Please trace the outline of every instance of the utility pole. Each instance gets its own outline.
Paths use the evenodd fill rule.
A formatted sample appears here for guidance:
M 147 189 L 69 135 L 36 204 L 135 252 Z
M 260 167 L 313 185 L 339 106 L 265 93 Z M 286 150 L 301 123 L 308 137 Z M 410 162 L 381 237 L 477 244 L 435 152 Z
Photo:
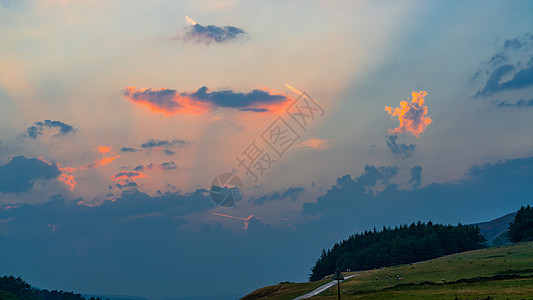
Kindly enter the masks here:
M 340 300 L 340 281 L 345 279 L 339 270 L 340 269 L 337 269 L 334 274 L 332 278 L 333 280 L 337 280 L 338 282 L 337 287 L 338 285 L 338 299 Z

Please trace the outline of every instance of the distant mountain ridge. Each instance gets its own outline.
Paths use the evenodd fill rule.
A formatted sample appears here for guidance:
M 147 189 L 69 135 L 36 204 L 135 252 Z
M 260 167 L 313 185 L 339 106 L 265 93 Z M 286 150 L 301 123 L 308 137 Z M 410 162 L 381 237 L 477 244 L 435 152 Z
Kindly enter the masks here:
M 517 212 L 513 212 L 498 218 L 491 221 L 472 224 L 470 225 L 475 225 L 479 226 L 481 233 L 484 234 L 487 241 L 487 246 L 495 246 L 508 245 L 511 243 L 507 235 L 509 224 L 513 221 L 515 216 Z

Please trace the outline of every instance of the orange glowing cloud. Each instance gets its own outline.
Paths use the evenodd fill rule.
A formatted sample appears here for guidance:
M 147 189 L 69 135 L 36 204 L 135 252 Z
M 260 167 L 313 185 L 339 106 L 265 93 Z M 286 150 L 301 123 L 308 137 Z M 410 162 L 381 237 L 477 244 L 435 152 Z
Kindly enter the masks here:
M 184 96 L 179 95 L 175 90 L 162 88 L 161 89 L 139 88 L 132 86 L 125 88 L 122 92 L 123 95 L 132 102 L 140 104 L 149 108 L 153 112 L 162 113 L 166 115 L 173 115 L 181 113 L 190 114 L 201 114 L 208 110 L 209 106 L 208 104 L 199 102 Z
M 103 159 L 95 161 L 91 163 L 86 163 L 88 164 L 79 167 L 79 169 L 84 169 L 93 168 L 101 166 L 104 166 L 114 161 L 116 159 L 121 157 L 119 155 L 115 155 L 117 156 L 103 158 Z
M 330 140 L 324 140 L 317 138 L 313 138 L 302 142 L 297 145 L 299 147 L 311 149 L 320 150 L 324 150 L 329 148 L 329 144 Z
M 44 158 L 44 156 L 40 156 L 39 158 L 38 156 L 38 159 L 44 162 L 49 165 L 52 165 L 52 163 Z
M 63 173 L 56 179 L 61 182 L 62 182 L 68 186 L 71 191 L 73 191 L 75 188 L 77 184 L 77 182 L 74 177 L 74 176 L 70 174 Z
M 97 152 L 102 154 L 107 153 L 111 151 L 111 147 L 105 146 L 99 146 L 95 148 L 95 152 L 96 150 Z
M 288 105 L 290 98 L 282 94 L 267 88 L 255 89 L 250 92 L 246 93 L 235 92 L 231 90 L 213 91 L 204 86 L 196 91 L 178 93 L 176 90 L 163 88 L 159 89 L 141 88 L 131 86 L 123 89 L 122 95 L 133 102 L 147 107 L 153 112 L 158 112 L 167 115 L 182 114 L 202 114 L 215 107 L 236 109 L 241 111 L 264 112 L 278 112 Z
M 106 165 L 112 162 L 116 159 L 121 157 L 119 155 L 115 155 L 117 156 L 104 158 L 100 160 L 78 167 L 62 167 L 58 162 L 57 167 L 62 173 L 57 178 L 58 181 L 63 183 L 68 186 L 72 192 L 74 190 L 78 183 L 75 179 L 73 174 L 75 171 L 93 168 Z M 45 157 L 39 157 L 39 159 L 51 165 L 52 164 L 43 158 Z
M 425 130 L 432 121 L 427 115 L 428 109 L 424 104 L 424 98 L 428 93 L 424 91 L 417 92 L 413 90 L 412 95 L 412 99 L 410 103 L 406 101 L 401 101 L 399 107 L 394 108 L 386 106 L 385 109 L 392 117 L 397 116 L 400 124 L 397 128 L 389 129 L 389 135 L 396 135 L 410 132 L 416 137 Z
M 111 179 L 121 185 L 126 185 L 130 183 L 134 183 L 136 179 L 138 179 L 148 177 L 148 175 L 141 173 L 143 172 L 135 171 L 120 171 L 111 176 Z
M 62 168 L 61 169 L 60 164 L 57 164 L 58 169 L 62 172 L 57 178 L 58 182 L 62 182 L 68 186 L 72 192 L 77 184 L 73 175 L 66 173 L 71 173 L 75 171 L 77 169 L 68 167 Z M 40 160 L 50 165 L 52 165 L 52 163 L 48 161 L 42 156 L 37 158 L 41 159 Z

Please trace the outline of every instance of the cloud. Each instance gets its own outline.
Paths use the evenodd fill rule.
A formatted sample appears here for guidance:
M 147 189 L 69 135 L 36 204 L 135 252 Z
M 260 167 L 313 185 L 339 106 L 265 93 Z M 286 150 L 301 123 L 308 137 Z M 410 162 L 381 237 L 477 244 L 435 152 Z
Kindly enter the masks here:
M 517 38 L 513 38 L 515 39 L 507 40 L 504 43 L 504 47 L 506 50 L 509 49 L 516 49 L 514 50 L 520 49 L 523 45 L 523 43 Z
M 121 171 L 116 173 L 112 176 L 112 180 L 117 181 L 123 179 L 134 179 L 146 177 L 148 176 L 141 173 L 142 172 L 134 171 Z
M 136 152 L 141 151 L 143 150 L 138 148 L 132 147 L 122 147 L 120 151 L 123 152 Z
M 29 191 L 37 180 L 48 180 L 57 178 L 61 173 L 56 164 L 49 164 L 37 158 L 27 158 L 23 156 L 17 156 L 12 158 L 9 162 L 2 166 L 0 166 L 0 192 L 7 193 L 19 193 Z
M 330 140 L 325 140 L 317 138 L 313 138 L 308 140 L 307 140 L 297 144 L 297 147 L 319 150 L 324 150 L 329 148 L 329 144 Z
M 281 102 L 287 101 L 287 97 L 281 94 L 272 94 L 267 90 L 261 90 L 255 89 L 248 93 L 244 93 L 234 92 L 230 90 L 216 91 L 210 92 L 207 87 L 204 86 L 193 93 L 187 94 L 199 101 L 212 104 L 219 107 L 236 108 L 247 108 L 255 106 L 260 106 L 264 104 L 280 103 Z
M 8 220 L 6 224 L 0 223 L 0 241 L 2 253 L 10 253 L 10 255 L 0 255 L 0 263 L 4 272 L 14 273 L 23 266 L 30 256 L 35 263 L 34 273 L 44 278 L 48 275 L 53 280 L 46 285 L 53 287 L 67 281 L 87 283 L 87 290 L 99 290 L 112 278 L 116 278 L 106 291 L 114 295 L 128 289 L 128 294 L 159 299 L 180 295 L 184 299 L 197 298 L 199 290 L 208 295 L 231 295 L 222 299 L 237 299 L 259 285 L 258 281 L 271 281 L 282 272 L 291 278 L 299 273 L 303 280 L 302 270 L 307 269 L 309 264 L 284 264 L 276 269 L 277 275 L 271 269 L 268 276 L 262 274 L 258 280 L 245 265 L 252 265 L 263 270 L 271 266 L 274 259 L 291 260 L 297 257 L 310 261 L 315 255 L 297 253 L 283 256 L 283 245 L 302 244 L 294 249 L 301 250 L 311 246 L 301 238 L 296 237 L 287 244 L 287 234 L 278 229 L 270 229 L 251 213 L 242 214 L 249 224 L 247 230 L 242 229 L 244 220 L 234 220 L 213 216 L 215 220 L 198 226 L 194 231 L 181 229 L 190 224 L 184 217 L 193 213 L 208 215 L 213 206 L 204 189 L 187 194 L 169 193 L 153 196 L 134 191 L 124 193 L 114 201 L 106 201 L 99 206 L 77 205 L 58 196 L 41 205 L 24 205 L 6 211 L 0 204 L 0 220 Z M 213 275 L 224 280 L 215 282 L 207 287 L 196 280 L 204 271 L 203 264 L 208 265 Z M 272 241 L 276 246 L 267 253 L 259 254 L 265 240 Z M 239 234 L 224 228 L 220 223 L 234 223 L 238 226 Z M 90 270 L 68 275 L 68 268 Z M 151 275 L 136 273 L 133 268 L 148 270 Z M 239 282 L 238 289 L 228 284 L 231 280 Z M 51 232 L 49 224 L 55 224 L 55 231 Z M 52 277 L 45 270 L 55 270 Z M 227 274 L 235 274 L 230 281 Z M 184 271 L 176 273 L 177 268 Z M 217 255 L 212 255 L 215 248 Z M 130 262 L 135 260 L 135 267 Z
M 154 164 L 152 163 L 149 164 L 145 166 L 143 165 L 139 165 L 134 168 L 133 171 L 137 171 L 141 172 L 145 170 L 149 170 L 153 169 Z
M 111 151 L 111 147 L 109 146 L 98 146 L 95 148 L 95 152 L 96 150 L 97 152 L 102 154 L 107 153 Z
M 501 101 L 498 103 L 497 104 L 498 107 L 533 107 L 533 99 L 527 100 L 521 99 L 518 101 L 513 103 L 508 101 Z
M 62 172 L 60 176 L 56 179 L 61 182 L 62 182 L 69 187 L 70 190 L 73 191 L 77 185 L 78 183 L 75 179 L 74 175 L 65 173 L 66 172 Z
M 164 153 L 167 155 L 172 155 L 176 153 L 177 152 L 168 149 L 164 149 Z
M 269 110 L 265 108 L 239 108 L 239 111 L 244 111 L 244 112 L 248 111 L 255 112 L 268 112 Z
M 173 170 L 178 168 L 174 161 L 168 161 L 170 162 L 165 162 L 159 165 L 159 167 L 163 170 Z
M 237 27 L 231 26 L 219 26 L 211 25 L 203 26 L 199 24 L 195 21 L 188 17 L 186 17 L 186 20 L 190 25 L 185 28 L 186 30 L 185 34 L 180 39 L 185 42 L 197 44 L 203 44 L 208 45 L 212 43 L 222 44 L 233 41 L 246 40 L 248 37 L 247 33 L 242 29 Z
M 122 147 L 120 152 L 133 152 L 146 151 L 144 150 L 151 151 L 163 151 L 164 154 L 168 155 L 172 155 L 176 153 L 176 152 L 170 149 L 177 148 L 179 149 L 184 147 L 188 143 L 181 139 L 170 140 L 150 139 L 146 142 L 141 144 L 140 147 Z
M 172 141 L 155 139 L 150 139 L 150 140 L 142 144 L 141 145 L 142 148 L 146 149 L 159 148 L 174 147 L 182 148 L 186 143 L 184 140 L 178 139 Z
M 416 148 L 416 145 L 414 144 L 407 145 L 402 143 L 397 143 L 398 136 L 396 135 L 389 135 L 386 144 L 389 149 L 394 155 L 395 157 L 403 159 L 410 157 L 414 152 Z
M 199 114 L 205 112 L 207 109 L 207 105 L 179 95 L 177 94 L 176 90 L 162 88 L 153 90 L 149 88 L 141 89 L 131 86 L 126 88 L 122 91 L 122 95 L 129 99 L 131 101 L 148 107 L 153 112 L 158 112 L 167 115 L 171 115 L 179 113 Z
M 267 202 L 279 201 L 280 200 L 289 198 L 290 200 L 294 201 L 298 200 L 299 197 L 305 192 L 304 188 L 300 187 L 292 187 L 282 192 L 284 193 L 275 192 L 268 195 L 264 195 L 256 198 L 252 198 L 247 202 L 251 202 L 255 205 L 261 205 Z
M 133 102 L 148 107 L 151 111 L 171 115 L 184 113 L 187 114 L 199 114 L 204 113 L 213 107 L 217 107 L 237 109 L 241 111 L 264 112 L 274 110 L 283 103 L 290 100 L 287 96 L 272 91 L 255 89 L 247 93 L 235 92 L 231 90 L 211 91 L 206 87 L 202 87 L 196 91 L 179 93 L 175 90 L 162 88 L 163 89 L 153 90 L 149 88 L 141 89 L 131 86 L 126 88 L 122 91 L 122 95 Z
M 200 220 L 213 212 L 246 218 L 251 215 L 262 216 L 259 206 L 247 212 L 244 205 L 234 211 L 220 210 L 214 211 L 206 190 L 198 190 L 191 194 L 167 193 L 152 196 L 136 191 L 123 193 L 114 201 L 105 201 L 99 206 L 90 207 L 70 202 L 57 197 L 43 204 L 14 207 L 0 206 L 0 220 L 5 220 L 7 224 L 0 223 L 0 242 L 3 251 L 13 255 L 0 255 L 0 264 L 6 272 L 14 272 L 27 264 L 28 257 L 32 257 L 38 276 L 46 276 L 52 269 L 58 273 L 49 284 L 53 286 L 69 280 L 86 283 L 87 290 L 95 290 L 109 282 L 109 278 L 115 278 L 110 293 L 118 294 L 125 289 L 131 294 L 155 298 L 167 298 L 177 294 L 191 298 L 194 292 L 183 294 L 190 290 L 200 290 L 204 283 L 197 280 L 206 271 L 198 265 L 208 265 L 212 276 L 221 279 L 210 284 L 207 293 L 218 294 L 236 292 L 230 283 L 238 281 L 242 295 L 265 282 L 279 282 L 279 273 L 295 280 L 305 280 L 305 273 L 320 254 L 321 250 L 357 232 L 419 221 L 429 221 L 448 224 L 468 224 L 488 220 L 516 210 L 522 205 L 532 204 L 533 157 L 498 162 L 471 168 L 463 179 L 452 182 L 436 183 L 414 189 L 401 189 L 389 180 L 395 168 L 368 166 L 356 177 L 342 176 L 324 195 L 305 204 L 302 218 L 293 228 L 270 226 L 251 217 L 246 232 L 242 227 L 243 220 L 213 216 L 208 223 Z M 385 190 L 376 194 L 367 191 L 366 186 L 387 181 Z M 238 232 L 228 229 L 220 224 L 236 222 Z M 67 271 L 73 268 L 91 271 L 72 274 Z M 135 269 L 149 270 L 153 276 L 138 273 Z M 56 231 L 51 233 L 48 224 L 56 224 Z M 147 286 L 157 286 L 156 292 Z M 227 298 L 238 299 L 239 295 Z
M 397 116 L 400 123 L 398 127 L 393 129 L 389 129 L 389 134 L 394 135 L 403 134 L 408 132 L 412 133 L 417 138 L 421 132 L 422 133 L 432 121 L 427 115 L 428 109 L 426 105 L 424 105 L 424 97 L 427 96 L 427 91 L 422 91 L 418 92 L 414 91 L 412 93 L 412 98 L 411 102 L 403 101 L 400 102 L 400 106 L 396 108 L 386 106 L 385 109 L 392 117 Z
M 72 126 L 62 122 L 58 121 L 45 120 L 42 122 L 34 122 L 34 125 L 27 128 L 26 132 L 27 132 L 26 136 L 35 139 L 39 136 L 43 135 L 43 131 L 45 128 L 54 129 L 58 129 L 59 131 L 54 137 L 66 135 L 68 133 L 72 133 L 76 130 Z
M 107 157 L 100 160 L 95 161 L 91 163 L 88 163 L 84 165 L 79 167 L 79 169 L 86 169 L 93 168 L 101 166 L 104 166 L 112 162 L 116 159 L 120 158 L 120 155 L 116 155 L 112 157 Z
M 511 79 L 501 83 L 502 77 L 513 72 L 516 68 L 515 66 L 508 64 L 500 67 L 493 71 L 490 76 L 484 88 L 476 93 L 476 96 L 489 96 L 498 92 L 515 89 L 520 89 L 528 87 L 533 85 L 533 66 L 521 70 L 515 73 Z
M 62 167 L 58 164 L 59 169 L 61 172 L 60 176 L 56 179 L 61 182 L 62 182 L 69 187 L 70 190 L 73 191 L 78 183 L 72 173 L 73 173 L 79 170 L 86 170 L 106 165 L 121 157 L 118 155 L 111 157 L 106 157 L 84 165 L 77 167 Z M 47 161 L 42 157 L 40 159 L 45 162 Z M 98 150 L 99 146 L 95 149 Z
M 477 91 L 474 97 L 478 97 L 482 96 L 486 97 L 503 91 L 523 89 L 528 87 L 533 86 L 533 34 L 527 33 L 522 36 L 508 39 L 504 41 L 498 53 L 494 55 L 487 61 L 483 62 L 481 68 L 474 74 L 474 79 L 487 75 L 487 80 L 483 88 Z
M 422 167 L 420 166 L 415 166 L 409 170 L 411 177 L 411 178 L 408 183 L 413 185 L 412 186 L 413 188 L 417 188 L 419 187 L 421 183 Z
M 488 63 L 494 67 L 499 65 L 507 61 L 508 59 L 507 55 L 506 55 L 502 53 L 497 53 L 490 59 Z
M 372 165 L 366 165 L 363 174 L 357 179 L 357 183 L 361 184 L 366 187 L 372 187 L 378 184 L 382 184 L 387 185 L 390 181 L 398 172 L 398 168 L 393 166 L 385 167 L 376 167 Z M 339 184 L 338 180 L 336 184 Z
M 137 185 L 136 180 L 142 178 L 148 177 L 148 175 L 141 173 L 143 172 L 137 171 L 121 171 L 112 175 L 111 179 L 116 182 L 117 186 L 121 188 L 121 187 L 128 186 L 135 186 Z
M 407 145 L 397 141 L 399 136 L 409 132 L 413 134 L 416 137 L 425 130 L 432 121 L 428 115 L 427 117 L 428 108 L 424 103 L 424 97 L 427 96 L 427 92 L 423 91 L 418 92 L 414 91 L 412 93 L 412 99 L 410 103 L 406 101 L 401 101 L 399 107 L 395 108 L 386 106 L 385 109 L 392 117 L 397 116 L 400 123 L 398 127 L 387 131 L 389 135 L 386 141 L 386 145 L 396 158 L 404 159 L 410 157 L 416 149 L 416 145 L 414 144 Z
M 375 174 L 375 166 L 368 167 L 373 171 L 368 172 L 367 168 L 360 176 L 353 179 L 347 175 L 337 179 L 337 184 L 333 186 L 315 202 L 305 203 L 303 209 L 304 214 L 322 216 L 313 224 L 313 228 L 324 226 L 335 228 L 345 223 L 346 219 L 354 220 L 354 226 L 361 226 L 359 231 L 366 228 L 399 224 L 421 220 L 450 223 L 463 222 L 472 223 L 498 216 L 514 211 L 522 205 L 530 204 L 533 197 L 533 191 L 530 184 L 533 179 L 533 157 L 528 157 L 475 166 L 467 170 L 464 178 L 453 182 L 433 183 L 422 188 L 408 189 L 402 189 L 396 184 L 388 182 L 384 190 L 377 194 L 369 193 L 365 186 L 374 182 Z M 411 178 L 410 183 L 416 185 L 420 182 L 422 168 L 417 166 L 411 169 Z

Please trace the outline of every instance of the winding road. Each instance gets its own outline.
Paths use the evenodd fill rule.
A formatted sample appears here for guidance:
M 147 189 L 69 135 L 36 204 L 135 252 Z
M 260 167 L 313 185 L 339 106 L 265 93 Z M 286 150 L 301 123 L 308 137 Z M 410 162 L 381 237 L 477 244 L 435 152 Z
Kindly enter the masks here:
M 336 285 L 337 284 L 337 280 L 333 280 L 333 281 L 321 286 L 310 292 L 298 297 L 293 299 L 293 300 L 297 300 L 306 299 L 317 295 L 321 293 L 331 287 Z M 361 275 L 359 274 L 353 274 L 355 275 L 346 276 L 345 279 L 346 280 L 355 276 Z M 344 281 L 339 281 L 341 282 L 345 281 L 343 280 Z

